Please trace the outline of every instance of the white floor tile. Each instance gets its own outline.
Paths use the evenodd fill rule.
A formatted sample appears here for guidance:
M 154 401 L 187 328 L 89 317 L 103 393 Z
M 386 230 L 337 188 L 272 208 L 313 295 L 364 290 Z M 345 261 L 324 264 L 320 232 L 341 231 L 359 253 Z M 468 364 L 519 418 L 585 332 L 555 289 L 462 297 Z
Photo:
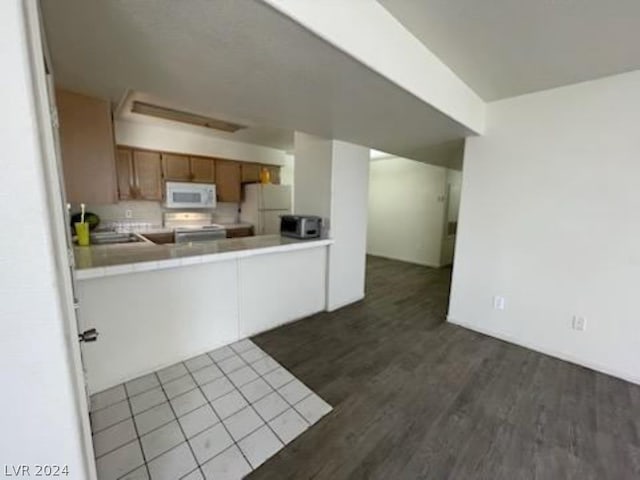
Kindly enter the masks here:
M 307 429 L 309 428 L 308 422 L 297 412 L 292 407 L 290 409 L 281 414 L 270 421 L 269 424 L 281 440 L 286 444 L 288 443 L 298 436 Z
M 126 388 L 127 392 L 130 397 L 134 396 L 157 387 L 160 385 L 159 381 L 156 375 L 153 373 L 135 379 L 126 383 Z
M 223 421 L 232 437 L 237 441 L 241 439 L 261 426 L 264 425 L 264 421 L 260 418 L 253 408 L 249 406 L 232 415 Z
M 187 392 L 193 389 L 197 386 L 193 379 L 190 375 L 186 375 L 176 379 L 164 384 L 164 389 L 167 396 L 170 399 Z
M 266 357 L 266 353 L 262 350 L 257 347 L 248 350 L 244 352 L 240 353 L 240 355 L 246 362 L 251 363 Z
M 331 406 L 314 393 L 301 401 L 295 405 L 295 409 L 301 414 L 302 414 L 307 421 L 312 424 L 316 422 L 332 410 Z
M 186 476 L 181 478 L 180 480 L 205 480 L 203 475 L 202 474 L 199 469 L 196 469 Z
M 114 404 L 126 399 L 127 395 L 125 390 L 124 385 L 119 385 L 109 389 L 95 394 L 91 396 L 91 410 L 94 411 Z
M 96 460 L 96 466 L 99 480 L 115 480 L 142 465 L 144 461 L 140 447 L 139 442 L 135 441 L 121 447 L 116 450 L 101 457 Z
M 163 384 L 176 379 L 189 373 L 183 363 L 179 363 L 168 367 L 157 372 L 158 377 Z
M 206 463 L 202 465 L 202 469 L 205 475 L 206 480 L 239 480 L 243 478 L 251 472 L 251 468 L 237 446 L 234 445 L 212 459 Z
M 147 461 L 157 457 L 174 447 L 185 441 L 184 436 L 181 431 L 177 421 L 172 422 L 153 431 L 141 437 L 140 441 Z
M 259 399 L 265 396 L 273 391 L 272 387 L 262 378 L 257 378 L 257 379 L 242 386 L 239 389 L 245 398 L 250 402 L 254 402 Z
M 209 356 L 205 354 L 202 355 L 198 356 L 185 361 L 185 365 L 189 371 L 193 372 L 205 367 L 214 363 Z
M 193 410 L 206 403 L 207 400 L 199 389 L 195 389 L 176 397 L 170 400 L 171 405 L 179 417 Z
M 225 359 L 218 363 L 218 365 L 223 372 L 227 374 L 242 367 L 246 365 L 243 359 L 237 355 L 233 356 Z
M 95 456 L 98 457 L 103 455 L 136 439 L 137 436 L 133 422 L 130 418 L 103 430 L 97 433 L 93 437 L 93 443 Z
M 258 374 L 249 366 L 245 366 L 234 371 L 228 374 L 228 377 L 235 386 L 239 387 L 249 382 L 258 378 Z
M 138 432 L 141 436 L 161 426 L 170 422 L 176 418 L 168 402 L 165 402 L 141 413 L 135 416 L 135 421 Z
M 116 424 L 127 418 L 131 417 L 131 412 L 128 401 L 125 400 L 100 410 L 91 414 L 92 432 L 98 432 L 106 428 Z
M 224 420 L 226 418 L 248 405 L 246 401 L 237 390 L 235 390 L 219 398 L 212 401 L 211 404 L 219 418 Z
M 208 354 L 214 361 L 219 362 L 225 359 L 234 355 L 236 353 L 227 346 L 226 346 L 224 347 L 223 347 L 208 353 Z
M 240 353 L 248 350 L 257 347 L 251 340 L 247 339 L 243 339 L 230 345 L 230 346 L 236 353 Z
M 264 375 L 263 378 L 273 387 L 277 389 L 281 387 L 295 378 L 291 373 L 284 369 L 285 368 L 280 367 Z
M 247 458 L 254 469 L 256 468 L 282 448 L 283 444 L 266 425 L 243 439 L 237 444 Z
M 284 397 L 286 401 L 293 405 L 306 397 L 312 393 L 312 392 L 308 387 L 298 380 L 295 379 L 278 389 L 279 393 Z
M 179 421 L 187 437 L 190 438 L 214 425 L 220 421 L 209 404 L 203 406 L 181 417 Z
M 200 387 L 202 391 L 209 401 L 212 401 L 236 389 L 231 382 L 225 377 L 222 377 L 204 385 Z
M 275 392 L 273 392 L 252 404 L 261 417 L 268 421 L 288 409 L 289 405 L 282 397 Z
M 156 388 L 130 398 L 131 408 L 134 414 L 137 414 L 154 406 L 158 405 L 167 401 L 167 399 L 161 388 Z
M 264 376 L 266 374 L 276 369 L 281 366 L 273 358 L 266 356 L 261 359 L 254 362 L 251 362 L 251 366 L 257 371 L 257 373 Z
M 227 432 L 224 426 L 220 422 L 214 426 L 190 439 L 189 442 L 193 450 L 199 465 L 212 458 L 233 444 L 233 440 Z
M 196 462 L 186 442 L 167 452 L 155 459 L 149 462 L 149 469 L 152 480 L 175 480 L 180 478 L 196 468 L 197 466 Z
M 120 480 L 149 480 L 149 477 L 146 466 L 142 466 L 120 478 Z
M 224 375 L 220 369 L 215 365 L 212 364 L 196 371 L 192 373 L 195 380 L 199 385 L 203 385 L 223 376 Z

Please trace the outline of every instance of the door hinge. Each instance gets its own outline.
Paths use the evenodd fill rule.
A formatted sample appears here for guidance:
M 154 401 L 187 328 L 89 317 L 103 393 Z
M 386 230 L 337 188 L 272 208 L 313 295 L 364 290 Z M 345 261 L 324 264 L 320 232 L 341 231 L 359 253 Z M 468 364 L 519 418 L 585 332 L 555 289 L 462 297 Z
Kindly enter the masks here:
M 59 123 L 59 117 L 58 112 L 56 108 L 52 108 L 51 111 L 51 122 L 54 129 L 59 129 L 60 124 Z

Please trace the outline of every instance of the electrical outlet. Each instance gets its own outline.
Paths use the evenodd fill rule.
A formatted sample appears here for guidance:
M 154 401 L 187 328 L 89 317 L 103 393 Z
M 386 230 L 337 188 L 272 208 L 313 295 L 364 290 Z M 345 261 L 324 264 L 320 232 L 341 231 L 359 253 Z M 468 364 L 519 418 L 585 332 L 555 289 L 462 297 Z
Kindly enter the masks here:
M 493 306 L 495 310 L 505 310 L 505 298 L 501 296 L 494 296 L 493 301 Z
M 585 331 L 587 326 L 587 322 L 585 317 L 578 316 L 574 316 L 572 320 L 572 328 L 577 331 Z
M 133 217 L 133 213 L 131 209 L 127 209 L 126 211 L 125 209 L 125 217 L 129 219 Z

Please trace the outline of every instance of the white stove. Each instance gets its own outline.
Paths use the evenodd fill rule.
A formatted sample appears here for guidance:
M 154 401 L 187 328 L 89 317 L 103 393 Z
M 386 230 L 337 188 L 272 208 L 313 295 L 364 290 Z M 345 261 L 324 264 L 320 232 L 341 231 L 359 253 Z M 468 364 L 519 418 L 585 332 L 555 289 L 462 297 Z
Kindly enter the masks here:
M 226 238 L 226 229 L 221 225 L 212 223 L 212 216 L 210 213 L 198 212 L 166 212 L 164 215 L 164 226 L 174 230 L 175 238 L 175 243 L 183 243 L 214 240 Z

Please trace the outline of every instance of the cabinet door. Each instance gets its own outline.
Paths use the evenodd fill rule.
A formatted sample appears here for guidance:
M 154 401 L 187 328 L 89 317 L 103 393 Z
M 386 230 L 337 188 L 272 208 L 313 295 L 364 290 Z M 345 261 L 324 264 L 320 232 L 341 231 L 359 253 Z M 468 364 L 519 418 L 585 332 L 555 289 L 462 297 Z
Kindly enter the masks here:
M 63 90 L 56 90 L 56 103 L 59 119 L 59 133 L 65 191 L 67 200 L 72 203 L 104 204 L 117 202 L 117 192 L 116 161 L 110 102 Z
M 201 157 L 190 157 L 191 163 L 191 177 L 193 182 L 202 183 L 215 183 L 216 176 L 215 175 L 215 160 L 211 158 Z
M 253 228 L 251 227 L 242 227 L 244 228 L 239 228 L 227 229 L 226 232 L 226 237 L 229 238 L 237 238 L 253 236 Z
M 270 166 L 266 167 L 268 168 L 270 175 L 270 182 L 273 184 L 279 184 L 281 183 L 280 176 L 280 167 L 274 166 Z
M 135 175 L 135 182 L 136 198 L 144 200 L 162 200 L 162 182 L 161 157 L 161 153 L 133 150 L 133 164 Z
M 257 164 L 247 163 L 246 162 L 241 164 L 242 178 L 242 183 L 258 183 L 260 180 L 260 172 L 261 166 Z
M 223 160 L 216 160 L 216 181 L 218 201 L 222 202 L 239 203 L 241 200 L 241 167 L 239 162 Z
M 191 180 L 190 161 L 189 157 L 184 155 L 170 154 L 162 153 L 162 163 L 164 176 L 165 180 L 187 182 Z
M 133 166 L 132 150 L 128 148 L 118 147 L 117 151 L 116 162 L 118 193 L 118 198 L 121 200 L 128 200 L 133 198 L 133 189 L 135 181 L 134 179 Z

